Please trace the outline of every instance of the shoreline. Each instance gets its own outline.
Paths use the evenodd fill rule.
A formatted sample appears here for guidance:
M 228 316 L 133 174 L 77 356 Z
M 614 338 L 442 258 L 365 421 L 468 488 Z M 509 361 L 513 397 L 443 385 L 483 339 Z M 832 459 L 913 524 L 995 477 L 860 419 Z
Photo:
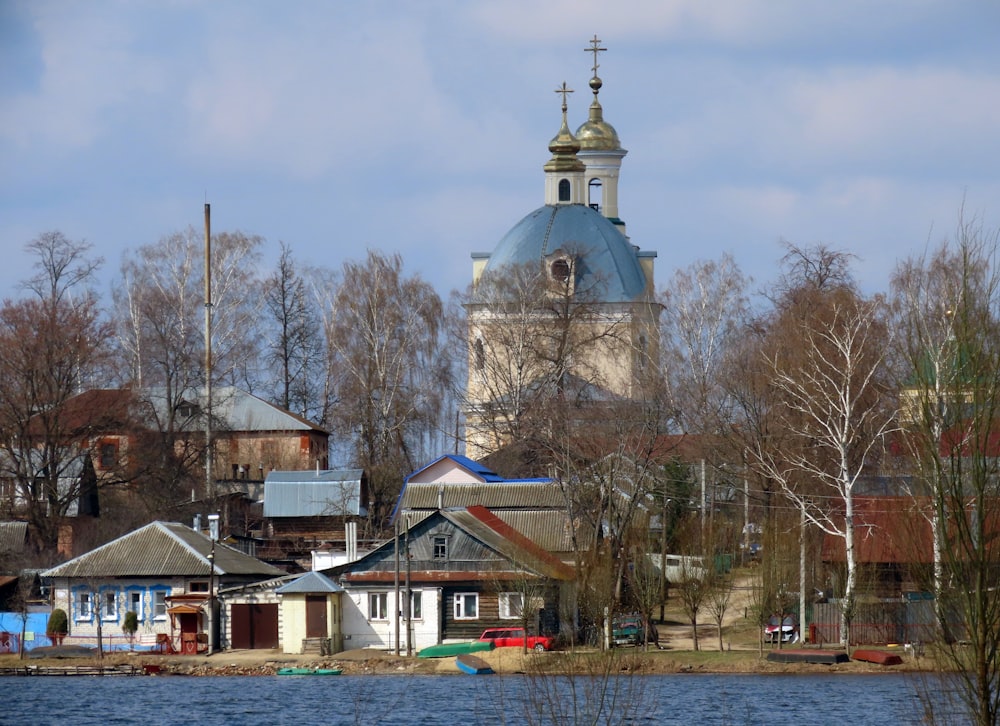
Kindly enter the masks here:
M 856 660 L 833 664 L 770 662 L 756 650 L 662 650 L 650 651 L 622 648 L 607 653 L 592 649 L 523 654 L 519 648 L 499 648 L 477 654 L 500 675 L 605 675 L 611 673 L 626 675 L 689 675 L 705 674 L 754 675 L 806 675 L 924 673 L 935 671 L 932 658 L 906 656 L 900 665 L 884 666 Z M 456 667 L 454 658 L 424 659 L 371 649 L 362 649 L 325 656 L 286 654 L 276 650 L 223 651 L 212 655 L 183 656 L 142 653 L 108 654 L 101 660 L 93 656 L 28 658 L 19 659 L 17 655 L 0 656 L 0 668 L 65 667 L 104 665 L 160 666 L 157 677 L 186 676 L 274 676 L 279 668 L 338 668 L 345 675 L 465 675 Z

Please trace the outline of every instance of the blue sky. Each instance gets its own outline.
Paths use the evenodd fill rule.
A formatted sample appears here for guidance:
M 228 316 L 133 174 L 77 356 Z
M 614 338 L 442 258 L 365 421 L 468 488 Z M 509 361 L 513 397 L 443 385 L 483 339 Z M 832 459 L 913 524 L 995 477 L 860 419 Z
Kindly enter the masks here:
M 604 113 L 628 150 L 620 181 L 620 211 L 635 245 L 658 251 L 657 279 L 664 284 L 673 269 L 729 252 L 761 284 L 773 279 L 782 237 L 802 246 L 821 242 L 859 255 L 858 273 L 867 290 L 885 289 L 894 263 L 953 232 L 961 205 L 990 227 L 1000 227 L 1000 4 L 973 0 L 665 0 L 602 2 L 584 0 L 259 2 L 254 0 L 78 2 L 0 0 L 0 239 L 6 263 L 0 266 L 0 295 L 11 296 L 31 270 L 22 246 L 41 232 L 54 229 L 89 242 L 106 259 L 103 283 L 110 286 L 125 251 L 202 222 L 203 203 L 211 202 L 213 231 L 240 230 L 267 238 L 264 266 L 272 265 L 284 240 L 300 263 L 335 267 L 371 248 L 402 253 L 408 271 L 419 273 L 444 294 L 469 282 L 472 251 L 489 251 L 508 228 L 543 201 L 543 165 L 558 127 L 560 98 L 552 91 L 565 80 L 576 92 L 569 99 L 572 128 L 586 119 L 591 58 L 584 50 L 595 33 L 609 50 L 600 56 Z

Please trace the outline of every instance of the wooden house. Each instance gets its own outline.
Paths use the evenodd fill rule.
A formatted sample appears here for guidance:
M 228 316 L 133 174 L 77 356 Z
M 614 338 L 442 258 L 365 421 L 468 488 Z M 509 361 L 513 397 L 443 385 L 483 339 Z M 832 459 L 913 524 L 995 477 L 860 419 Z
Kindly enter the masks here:
M 327 571 L 345 590 L 343 632 L 344 648 L 370 647 L 388 649 L 410 647 L 417 650 L 436 643 L 476 639 L 486 628 L 527 622 L 529 629 L 555 634 L 560 631 L 559 613 L 573 596 L 573 569 L 481 505 L 437 510 L 401 528 L 399 535 L 355 562 Z

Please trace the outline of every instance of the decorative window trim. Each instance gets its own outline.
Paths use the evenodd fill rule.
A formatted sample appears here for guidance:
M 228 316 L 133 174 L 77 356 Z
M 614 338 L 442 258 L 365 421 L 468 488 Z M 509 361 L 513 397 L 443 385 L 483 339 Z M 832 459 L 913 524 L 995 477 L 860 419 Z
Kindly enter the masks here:
M 102 622 L 117 622 L 119 617 L 119 590 L 115 587 L 103 587 L 99 589 L 98 599 L 100 611 L 100 617 Z
M 166 598 L 170 592 L 170 588 L 153 588 L 151 595 L 151 600 L 150 615 L 152 621 L 164 621 L 168 618 Z M 162 613 L 157 612 L 162 608 Z
M 453 597 L 453 612 L 455 620 L 479 620 L 479 593 L 471 592 L 456 592 Z M 472 603 L 471 609 L 467 606 Z
M 145 618 L 145 589 L 136 587 L 130 587 L 125 589 L 125 612 L 136 611 L 137 619 L 141 623 Z M 138 602 L 134 603 L 135 596 L 138 596 Z M 136 608 L 133 608 L 133 604 L 135 604 Z
M 71 599 L 73 614 L 73 620 L 76 622 L 92 622 L 93 618 L 94 608 L 93 596 L 91 590 L 86 587 L 78 587 L 73 590 Z

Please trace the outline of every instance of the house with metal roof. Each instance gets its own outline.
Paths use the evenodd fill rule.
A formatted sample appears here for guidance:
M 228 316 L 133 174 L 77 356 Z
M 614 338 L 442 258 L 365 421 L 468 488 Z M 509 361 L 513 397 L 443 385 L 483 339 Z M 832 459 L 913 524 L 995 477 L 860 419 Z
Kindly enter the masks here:
M 363 469 L 315 469 L 296 471 L 271 471 L 264 481 L 263 514 L 267 535 L 265 544 L 258 546 L 258 556 L 273 562 L 281 561 L 287 566 L 306 570 L 311 569 L 313 552 L 325 548 L 343 548 L 347 546 L 348 531 L 356 532 L 356 524 L 367 517 L 370 495 L 368 478 Z
M 384 649 L 417 650 L 437 643 L 475 639 L 488 627 L 525 625 L 534 631 L 553 635 L 561 630 L 559 614 L 573 595 L 574 569 L 480 505 L 437 510 L 402 530 L 399 535 L 355 562 L 324 572 L 345 589 L 342 633 L 345 649 L 368 647 Z
M 481 463 L 463 456 L 446 454 L 406 476 L 391 521 L 407 521 L 412 525 L 436 511 L 478 505 L 484 506 L 508 525 L 525 535 L 544 549 L 564 560 L 571 560 L 575 557 L 574 537 L 578 548 L 590 542 L 589 536 L 574 530 L 574 523 L 568 513 L 568 499 L 558 483 L 549 478 L 504 478 Z
M 100 630 L 104 649 L 126 649 L 137 645 L 125 640 L 121 626 L 128 611 L 136 612 L 139 624 L 136 636 L 139 647 L 156 648 L 173 652 L 196 653 L 208 649 L 211 634 L 217 634 L 212 645 L 226 644 L 226 632 L 244 625 L 233 621 L 237 614 L 220 609 L 217 593 L 220 588 L 252 583 L 285 574 L 278 569 L 179 523 L 156 521 L 42 573 L 42 577 L 50 579 L 53 606 L 65 610 L 69 620 L 67 643 L 95 646 Z

